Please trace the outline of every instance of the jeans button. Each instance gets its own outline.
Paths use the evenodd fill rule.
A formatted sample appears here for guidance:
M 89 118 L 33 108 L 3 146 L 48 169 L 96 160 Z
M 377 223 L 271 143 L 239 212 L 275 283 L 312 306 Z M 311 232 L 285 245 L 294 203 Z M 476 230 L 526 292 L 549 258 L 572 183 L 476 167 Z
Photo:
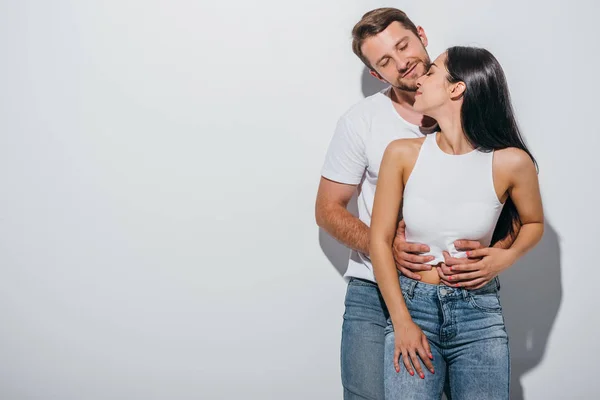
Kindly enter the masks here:
M 444 296 L 448 293 L 446 289 L 442 288 L 440 291 L 441 295 Z

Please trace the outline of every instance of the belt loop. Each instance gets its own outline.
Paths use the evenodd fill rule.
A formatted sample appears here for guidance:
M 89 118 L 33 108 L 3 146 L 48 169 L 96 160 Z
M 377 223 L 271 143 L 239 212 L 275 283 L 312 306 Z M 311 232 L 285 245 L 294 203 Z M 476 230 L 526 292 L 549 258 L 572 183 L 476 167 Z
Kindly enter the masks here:
M 462 291 L 461 292 L 463 300 L 468 300 L 469 292 L 467 289 L 462 288 L 458 290 Z
M 407 295 L 412 299 L 414 294 L 414 290 L 416 286 L 418 283 L 419 282 L 415 280 L 411 280 L 409 284 Z
M 500 280 L 498 276 L 496 276 L 495 279 L 497 287 L 498 292 L 500 289 Z

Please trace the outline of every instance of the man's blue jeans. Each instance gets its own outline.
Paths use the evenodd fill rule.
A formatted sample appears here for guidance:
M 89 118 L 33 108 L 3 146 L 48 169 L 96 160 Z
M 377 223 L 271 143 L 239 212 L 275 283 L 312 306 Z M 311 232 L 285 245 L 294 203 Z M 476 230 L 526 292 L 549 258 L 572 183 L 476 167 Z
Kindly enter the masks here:
M 384 353 L 385 331 L 389 315 L 383 299 L 376 283 L 355 278 L 351 278 L 347 288 L 344 318 L 342 329 L 341 360 L 342 383 L 344 388 L 344 400 L 384 400 Z

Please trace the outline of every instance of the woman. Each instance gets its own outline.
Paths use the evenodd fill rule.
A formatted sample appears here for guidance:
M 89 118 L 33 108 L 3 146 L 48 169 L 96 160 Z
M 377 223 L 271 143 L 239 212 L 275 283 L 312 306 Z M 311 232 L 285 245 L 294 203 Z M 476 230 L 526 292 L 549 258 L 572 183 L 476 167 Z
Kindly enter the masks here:
M 386 338 L 385 381 L 387 399 L 440 399 L 445 385 L 449 387 L 452 400 L 478 399 L 508 399 L 510 374 L 508 341 L 498 295 L 497 275 L 537 244 L 543 235 L 543 214 L 535 161 L 522 140 L 513 114 L 506 81 L 500 64 L 488 50 L 466 47 L 452 47 L 436 59 L 426 74 L 418 80 L 414 109 L 438 120 L 440 131 L 424 138 L 397 140 L 388 146 L 381 164 L 372 217 L 370 250 L 376 278 L 390 313 Z M 406 240 L 428 244 L 435 268 L 421 273 L 421 281 L 398 276 L 391 249 L 401 205 L 406 227 Z M 457 251 L 452 243 L 461 237 L 480 241 L 485 248 L 467 254 Z M 444 251 L 453 257 L 470 257 L 473 262 L 450 272 L 444 264 Z M 487 248 L 506 236 L 515 240 L 509 249 Z M 433 359 L 434 370 L 424 373 L 419 359 Z M 400 368 L 399 356 L 406 368 Z M 414 369 L 421 378 L 414 377 Z

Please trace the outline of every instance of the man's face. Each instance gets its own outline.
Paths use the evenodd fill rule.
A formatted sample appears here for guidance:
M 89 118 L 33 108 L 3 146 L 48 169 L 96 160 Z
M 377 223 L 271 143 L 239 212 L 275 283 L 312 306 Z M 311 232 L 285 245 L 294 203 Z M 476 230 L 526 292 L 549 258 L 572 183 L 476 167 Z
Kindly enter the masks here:
M 417 90 L 416 80 L 428 71 L 430 60 L 426 50 L 427 39 L 422 28 L 417 27 L 419 37 L 398 22 L 392 22 L 385 30 L 374 36 L 367 38 L 363 43 L 361 48 L 364 55 L 373 68 L 372 74 L 378 78 L 386 81 L 393 86 L 399 89 L 413 92 Z

